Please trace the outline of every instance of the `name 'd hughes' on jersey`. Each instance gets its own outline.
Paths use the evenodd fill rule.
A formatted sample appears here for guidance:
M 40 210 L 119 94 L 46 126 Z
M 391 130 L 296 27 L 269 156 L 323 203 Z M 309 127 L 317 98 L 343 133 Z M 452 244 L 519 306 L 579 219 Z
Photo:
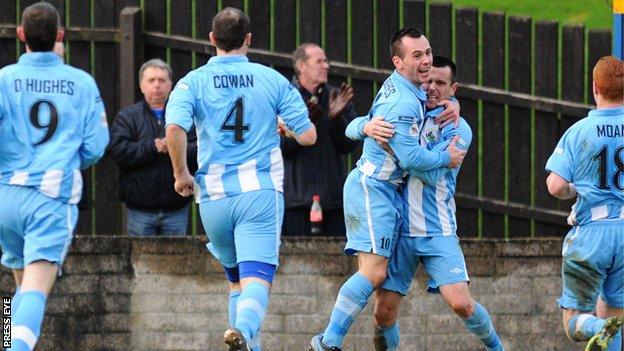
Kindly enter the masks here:
M 232 88 L 253 87 L 254 83 L 254 79 L 253 75 L 249 75 L 245 74 L 246 75 L 226 75 L 214 76 L 213 78 L 214 88 Z
M 600 137 L 604 137 L 615 138 L 624 137 L 624 124 L 620 125 L 612 125 L 609 124 L 605 125 L 598 125 L 596 126 L 597 130 L 597 136 Z
M 14 88 L 16 93 L 22 91 L 40 93 L 63 94 L 70 95 L 70 96 L 74 94 L 74 87 L 75 83 L 73 81 L 65 80 L 46 80 L 32 79 L 29 78 L 25 79 L 14 79 Z

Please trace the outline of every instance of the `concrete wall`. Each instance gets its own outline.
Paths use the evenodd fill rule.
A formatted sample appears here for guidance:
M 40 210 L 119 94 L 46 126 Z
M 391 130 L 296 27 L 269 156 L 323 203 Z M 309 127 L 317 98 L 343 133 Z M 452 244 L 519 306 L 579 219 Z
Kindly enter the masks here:
M 138 239 L 99 236 L 76 238 L 60 279 L 50 297 L 39 350 L 222 350 L 222 334 L 227 326 L 227 289 L 221 267 L 209 254 L 199 239 Z M 499 334 L 508 350 L 581 350 L 581 346 L 567 341 L 561 327 L 560 312 L 555 301 L 561 289 L 560 270 L 561 239 L 533 239 L 529 240 L 463 240 L 462 244 L 472 280 L 470 287 L 474 297 L 489 310 Z M 356 259 L 342 254 L 344 239 L 285 238 L 282 245 L 281 265 L 272 290 L 272 298 L 263 330 L 263 344 L 266 351 L 303 350 L 313 335 L 324 328 L 341 284 L 356 269 Z M 402 350 L 482 350 L 480 343 L 464 327 L 439 296 L 425 293 L 426 277 L 421 270 L 401 311 Z M 345 342 L 345 350 L 371 350 L 372 317 L 370 303 L 352 329 Z M 14 286 L 10 272 L 3 268 L 0 272 L 0 295 L 11 296 Z

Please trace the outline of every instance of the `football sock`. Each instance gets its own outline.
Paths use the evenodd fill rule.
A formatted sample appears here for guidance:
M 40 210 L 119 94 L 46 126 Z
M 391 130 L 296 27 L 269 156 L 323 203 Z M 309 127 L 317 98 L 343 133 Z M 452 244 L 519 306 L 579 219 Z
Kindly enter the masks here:
M 258 333 L 264 319 L 269 300 L 269 291 L 264 285 L 258 282 L 253 282 L 246 285 L 238 298 L 236 319 L 235 323 L 235 327 L 240 330 L 246 340 L 251 341 Z
M 328 324 L 323 334 L 322 343 L 329 347 L 341 347 L 344 338 L 359 312 L 366 306 L 368 299 L 374 290 L 373 286 L 369 280 L 361 273 L 357 272 L 348 279 L 343 285 L 340 290 Z
M 476 302 L 475 301 L 474 314 L 468 318 L 463 320 L 466 327 L 469 331 L 475 335 L 490 349 L 494 349 L 500 345 L 502 345 L 497 335 L 487 311 L 483 306 Z
M 19 285 L 16 289 L 15 293 L 11 301 L 11 317 L 12 321 L 14 317 L 19 304 L 20 299 L 21 299 L 20 289 Z
M 232 290 L 229 295 L 229 300 L 228 311 L 229 323 L 231 327 L 235 326 L 236 322 L 237 306 L 237 302 L 239 297 L 242 291 Z
M 21 297 L 12 324 L 12 330 L 11 337 L 12 347 L 7 350 L 11 351 L 29 351 L 33 350 L 37 342 L 40 333 L 46 305 L 46 297 L 41 291 L 31 290 L 20 293 Z
M 396 351 L 398 347 L 400 339 L 400 332 L 399 323 L 397 322 L 391 326 L 383 327 L 375 327 L 374 346 L 376 351 Z
M 570 336 L 576 341 L 585 341 L 589 340 L 592 336 L 598 333 L 604 326 L 606 321 L 602 319 L 596 317 L 590 314 L 579 314 L 574 316 L 569 320 L 568 327 L 568 331 Z

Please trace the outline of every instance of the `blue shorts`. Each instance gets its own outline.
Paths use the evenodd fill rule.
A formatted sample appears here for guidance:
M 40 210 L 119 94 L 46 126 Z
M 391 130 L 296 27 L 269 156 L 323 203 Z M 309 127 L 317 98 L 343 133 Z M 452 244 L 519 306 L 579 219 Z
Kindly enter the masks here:
M 0 184 L 0 215 L 0 246 L 2 253 L 1 264 L 11 269 L 23 269 L 26 265 L 39 260 L 44 260 L 62 265 L 72 239 L 78 216 L 77 206 L 61 202 L 43 195 L 33 187 L 26 187 Z
M 608 306 L 615 308 L 624 308 L 624 220 L 602 220 L 574 227 L 566 236 L 562 253 L 563 257 L 562 268 L 563 290 L 562 295 L 557 301 L 562 308 L 584 311 L 592 311 L 600 294 Z
M 280 242 L 280 237 L 284 208 L 283 194 L 275 190 L 259 190 L 243 193 L 213 201 L 203 202 L 199 205 L 202 222 L 209 240 L 208 249 L 220 262 L 225 267 L 232 268 L 237 266 L 239 262 L 248 261 L 257 261 L 277 266 Z
M 401 212 L 403 208 L 402 199 L 397 187 L 387 181 L 382 181 L 366 176 L 355 168 L 346 179 L 343 191 L 344 212 L 347 240 L 345 253 L 352 254 L 359 252 L 373 253 L 388 258 L 394 250 L 398 236 L 401 220 Z
M 439 293 L 440 286 L 469 281 L 463 253 L 460 246 L 458 236 L 415 237 L 401 236 L 398 241 L 396 250 L 389 261 L 387 278 L 382 285 L 383 289 L 394 291 L 406 296 L 413 279 L 420 261 L 430 278 L 428 282 L 428 292 L 433 293 Z

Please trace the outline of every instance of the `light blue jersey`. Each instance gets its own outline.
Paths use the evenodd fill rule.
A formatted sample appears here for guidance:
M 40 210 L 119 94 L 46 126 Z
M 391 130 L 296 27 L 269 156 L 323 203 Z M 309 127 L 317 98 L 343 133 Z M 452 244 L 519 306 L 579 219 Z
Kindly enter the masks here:
M 565 132 L 546 165 L 546 170 L 557 174 L 569 182 L 574 184 L 578 194 L 577 201 L 573 207 L 571 216 L 573 223 L 580 225 L 599 220 L 612 219 L 624 219 L 624 107 L 606 109 L 599 109 L 590 111 L 587 117 L 577 122 Z
M 207 64 L 191 72 L 178 82 L 169 99 L 166 110 L 166 124 L 176 124 L 188 131 L 194 121 L 198 137 L 198 170 L 194 178 L 200 193 L 196 194 L 197 202 L 213 201 L 246 192 L 263 189 L 273 189 L 283 192 L 283 165 L 277 128 L 277 116 L 281 117 L 288 128 L 298 135 L 313 127 L 308 117 L 308 111 L 298 91 L 278 72 L 261 64 L 250 63 L 246 56 L 215 56 L 210 59 Z
M 387 180 L 397 184 L 401 182 L 406 170 L 429 170 L 448 165 L 450 158 L 449 154 L 443 151 L 435 150 L 430 151 L 419 146 L 420 126 L 424 118 L 423 104 L 426 99 L 425 92 L 395 71 L 384 83 L 377 95 L 368 115 L 368 120 L 379 115 L 384 116 L 386 122 L 391 123 L 395 126 L 395 136 L 388 141 L 394 155 L 386 151 L 373 138 L 365 138 L 362 155 L 357 164 L 358 169 L 364 174 L 373 178 L 381 180 Z M 346 134 L 351 137 L 352 128 Z
M 454 198 L 457 177 L 460 167 L 451 169 L 444 167 L 426 171 L 411 170 L 407 184 L 402 193 L 404 201 L 404 212 L 402 217 L 403 221 L 401 235 L 408 236 L 445 236 L 456 235 L 457 226 L 455 213 L 456 209 Z M 460 118 L 457 129 L 452 123 L 440 130 L 434 119 L 443 109 L 439 108 L 432 111 L 428 112 L 421 131 L 421 144 L 431 150 L 445 150 L 455 135 L 459 135 L 459 139 L 456 144 L 459 149 L 468 150 L 472 139 L 472 133 L 470 127 L 464 119 Z
M 85 72 L 64 64 L 58 56 L 51 52 L 36 52 L 22 55 L 17 64 L 10 65 L 0 70 L 0 184 L 15 185 L 35 188 L 44 195 L 65 203 L 74 204 L 79 202 L 82 190 L 82 180 L 80 171 L 96 162 L 103 154 L 109 139 L 105 110 L 97 87 L 92 77 Z

